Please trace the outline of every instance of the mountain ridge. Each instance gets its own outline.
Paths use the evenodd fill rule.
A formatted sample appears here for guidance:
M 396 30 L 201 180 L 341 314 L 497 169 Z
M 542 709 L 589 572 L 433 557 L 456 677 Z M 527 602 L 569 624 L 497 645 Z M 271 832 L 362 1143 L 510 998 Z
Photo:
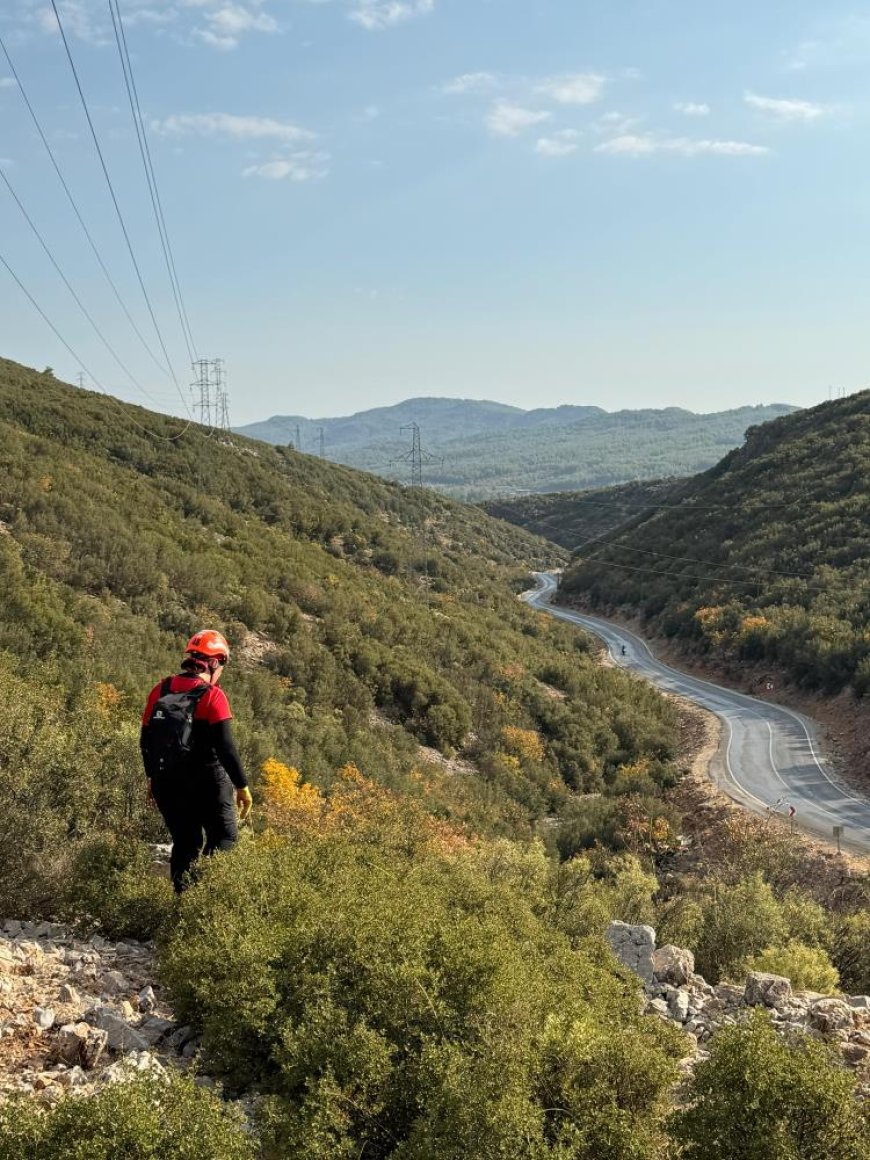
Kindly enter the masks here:
M 296 443 L 298 424 L 302 451 L 319 454 L 322 427 L 324 458 L 395 479 L 406 469 L 411 434 L 401 428 L 415 422 L 421 429 L 425 484 L 456 498 L 476 502 L 506 496 L 599 488 L 639 480 L 690 475 L 711 466 L 742 441 L 747 428 L 796 410 L 788 404 L 757 405 L 704 414 L 676 407 L 609 412 L 593 406 L 522 409 L 484 401 L 428 397 L 335 419 L 314 420 L 285 416 L 238 428 L 241 434 L 278 444 Z

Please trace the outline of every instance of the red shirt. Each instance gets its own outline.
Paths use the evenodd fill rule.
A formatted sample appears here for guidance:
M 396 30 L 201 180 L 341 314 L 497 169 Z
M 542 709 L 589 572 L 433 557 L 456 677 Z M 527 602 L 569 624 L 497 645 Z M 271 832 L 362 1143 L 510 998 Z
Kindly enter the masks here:
M 210 725 L 218 724 L 232 718 L 229 702 L 224 692 L 217 685 L 211 685 L 197 703 L 194 714 L 194 720 L 204 722 Z M 175 693 L 190 691 L 205 683 L 198 676 L 172 676 L 169 691 Z M 142 719 L 143 727 L 149 723 L 155 706 L 162 693 L 163 682 L 161 680 L 150 693 Z

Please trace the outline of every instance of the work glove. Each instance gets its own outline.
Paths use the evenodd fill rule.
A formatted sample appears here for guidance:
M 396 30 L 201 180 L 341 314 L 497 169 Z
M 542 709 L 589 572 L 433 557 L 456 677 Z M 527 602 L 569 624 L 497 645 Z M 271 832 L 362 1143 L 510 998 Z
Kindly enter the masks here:
M 247 786 L 236 790 L 235 798 L 239 814 L 239 821 L 244 822 L 250 814 L 253 806 L 253 800 L 251 792 Z

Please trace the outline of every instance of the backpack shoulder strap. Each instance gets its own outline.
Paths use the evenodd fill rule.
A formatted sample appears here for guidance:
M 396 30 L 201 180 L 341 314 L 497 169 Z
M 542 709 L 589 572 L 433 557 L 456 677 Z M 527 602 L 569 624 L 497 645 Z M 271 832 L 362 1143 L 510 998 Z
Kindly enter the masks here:
M 163 680 L 160 687 L 160 697 L 163 697 L 169 694 L 171 690 L 171 683 L 173 678 L 170 676 Z

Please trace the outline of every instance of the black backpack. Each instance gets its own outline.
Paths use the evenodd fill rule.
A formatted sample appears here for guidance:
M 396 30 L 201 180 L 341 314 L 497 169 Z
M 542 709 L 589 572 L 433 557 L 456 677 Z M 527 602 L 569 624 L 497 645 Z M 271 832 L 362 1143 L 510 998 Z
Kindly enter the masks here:
M 194 716 L 197 705 L 210 686 L 202 685 L 184 692 L 171 692 L 172 677 L 168 677 L 162 683 L 159 696 L 145 730 L 145 745 L 147 749 L 150 776 L 170 775 L 178 772 L 189 760 L 193 746 Z

